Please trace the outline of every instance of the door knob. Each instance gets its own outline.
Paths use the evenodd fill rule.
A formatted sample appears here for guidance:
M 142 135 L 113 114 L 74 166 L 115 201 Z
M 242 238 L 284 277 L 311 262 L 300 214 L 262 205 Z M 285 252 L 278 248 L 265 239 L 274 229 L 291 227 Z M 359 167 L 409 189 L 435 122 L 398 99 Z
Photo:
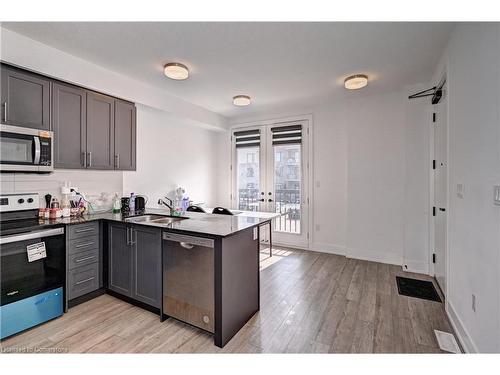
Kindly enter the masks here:
M 264 202 L 266 200 L 263 198 L 259 200 L 262 202 Z
M 268 202 L 273 202 L 273 200 L 272 199 L 268 199 Z

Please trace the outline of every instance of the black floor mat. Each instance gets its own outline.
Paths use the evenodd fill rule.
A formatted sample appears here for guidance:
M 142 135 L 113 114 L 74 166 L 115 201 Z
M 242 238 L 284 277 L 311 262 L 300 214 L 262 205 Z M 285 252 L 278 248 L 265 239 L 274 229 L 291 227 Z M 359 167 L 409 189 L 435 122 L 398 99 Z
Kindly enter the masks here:
M 411 297 L 419 298 L 433 301 L 442 302 L 432 282 L 413 279 L 396 276 L 397 285 L 399 294 Z

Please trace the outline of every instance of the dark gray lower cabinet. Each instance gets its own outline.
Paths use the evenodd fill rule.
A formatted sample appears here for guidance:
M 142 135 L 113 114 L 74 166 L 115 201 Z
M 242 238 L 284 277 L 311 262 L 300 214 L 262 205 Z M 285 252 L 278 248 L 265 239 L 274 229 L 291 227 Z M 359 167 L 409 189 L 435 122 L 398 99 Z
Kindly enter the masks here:
M 153 229 L 139 226 L 131 226 L 133 241 L 132 247 L 133 249 L 133 261 L 132 267 L 133 271 L 132 298 L 150 305 L 159 308 L 161 304 L 161 231 L 157 229 Z
M 161 230 L 141 226 L 118 223 L 110 223 L 108 227 L 109 235 L 108 257 L 109 261 L 108 268 L 108 288 L 115 292 L 159 309 L 161 302 Z
M 109 236 L 108 257 L 109 261 L 108 268 L 108 289 L 129 297 L 131 296 L 132 284 L 132 251 L 129 238 L 130 238 L 130 228 L 127 224 L 115 223 L 109 223 L 108 226 Z

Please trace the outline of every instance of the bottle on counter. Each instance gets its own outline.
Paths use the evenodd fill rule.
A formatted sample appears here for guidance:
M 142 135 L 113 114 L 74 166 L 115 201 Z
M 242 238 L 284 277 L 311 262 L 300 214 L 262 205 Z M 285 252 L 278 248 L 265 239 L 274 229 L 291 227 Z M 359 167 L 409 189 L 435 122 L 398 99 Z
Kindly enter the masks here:
M 67 186 L 62 186 L 61 189 L 62 198 L 61 201 L 61 216 L 64 217 L 70 217 L 71 215 L 70 194 L 70 188 Z
M 130 215 L 134 215 L 135 213 L 135 194 L 132 192 L 130 196 L 129 203 L 129 213 Z
M 113 204 L 113 208 L 112 213 L 115 214 L 119 214 L 121 211 L 121 200 L 118 195 L 118 193 L 115 193 Z

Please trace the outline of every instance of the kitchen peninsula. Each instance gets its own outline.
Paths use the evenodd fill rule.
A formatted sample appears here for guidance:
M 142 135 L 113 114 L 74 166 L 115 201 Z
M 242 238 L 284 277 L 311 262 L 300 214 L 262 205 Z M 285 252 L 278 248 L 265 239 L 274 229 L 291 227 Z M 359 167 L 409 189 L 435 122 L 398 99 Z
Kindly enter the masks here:
M 66 300 L 70 307 L 105 292 L 152 311 L 159 313 L 162 320 L 173 317 L 213 333 L 215 346 L 223 347 L 259 309 L 259 227 L 270 223 L 275 214 L 248 213 L 232 216 L 187 212 L 181 217 L 171 217 L 164 209 L 149 209 L 144 214 L 135 216 L 106 213 L 86 215 L 76 218 L 63 218 L 48 222 L 40 221 L 40 227 L 66 225 L 68 270 Z M 100 242 L 100 262 L 82 266 L 93 257 L 93 242 Z

